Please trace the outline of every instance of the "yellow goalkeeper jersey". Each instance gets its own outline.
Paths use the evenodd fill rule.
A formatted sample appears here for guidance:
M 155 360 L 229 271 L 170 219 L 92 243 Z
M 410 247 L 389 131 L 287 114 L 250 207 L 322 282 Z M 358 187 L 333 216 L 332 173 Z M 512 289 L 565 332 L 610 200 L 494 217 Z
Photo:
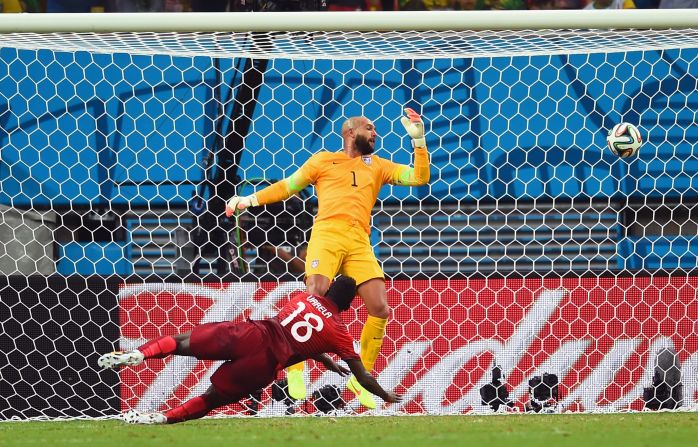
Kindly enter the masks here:
M 429 180 L 429 162 L 426 148 L 416 148 L 414 168 L 387 160 L 375 155 L 369 155 L 350 158 L 343 152 L 320 152 L 310 157 L 295 174 L 256 193 L 259 204 L 263 205 L 285 199 L 310 184 L 315 185 L 319 208 L 315 221 L 340 220 L 355 223 L 363 227 L 366 232 L 370 234 L 370 217 L 381 187 L 386 184 L 413 186 L 425 185 Z

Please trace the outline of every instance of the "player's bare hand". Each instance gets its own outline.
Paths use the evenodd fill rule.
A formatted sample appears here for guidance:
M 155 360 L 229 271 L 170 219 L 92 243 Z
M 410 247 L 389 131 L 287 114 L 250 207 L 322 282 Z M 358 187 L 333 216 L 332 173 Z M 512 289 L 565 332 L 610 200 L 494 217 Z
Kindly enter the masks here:
M 232 196 L 226 204 L 225 214 L 227 218 L 228 217 L 232 216 L 237 210 L 241 211 L 251 206 L 259 206 L 255 195 L 250 196 Z
M 385 396 L 383 398 L 384 401 L 390 403 L 398 403 L 402 401 L 402 397 L 399 395 L 393 392 L 387 391 Z
M 349 376 L 348 375 L 352 372 L 346 368 L 338 364 L 333 362 L 334 364 L 331 368 L 327 368 L 327 369 L 336 373 L 343 377 Z
M 322 355 L 316 359 L 322 362 L 322 363 L 328 371 L 331 371 L 336 373 L 343 377 L 350 375 L 350 370 L 345 367 L 340 365 L 332 360 L 331 358 L 326 355 Z
M 420 115 L 411 108 L 406 108 L 404 109 L 406 116 L 401 117 L 401 122 L 408 134 L 413 140 L 415 147 L 426 147 L 424 125 Z

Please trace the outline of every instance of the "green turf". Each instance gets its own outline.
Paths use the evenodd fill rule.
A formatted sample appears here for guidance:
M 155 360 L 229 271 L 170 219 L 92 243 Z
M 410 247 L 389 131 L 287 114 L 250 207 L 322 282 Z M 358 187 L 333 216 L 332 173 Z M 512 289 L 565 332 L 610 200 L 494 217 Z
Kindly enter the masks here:
M 168 426 L 130 426 L 117 421 L 23 422 L 0 423 L 0 446 L 79 446 L 102 447 L 171 446 L 204 447 L 218 445 L 251 447 L 284 445 L 304 447 L 315 446 L 333 447 L 386 446 L 445 446 L 460 445 L 474 447 L 568 446 L 601 447 L 649 446 L 656 447 L 681 446 L 698 446 L 698 413 L 567 415 L 515 415 L 476 417 L 472 416 L 323 418 L 211 419 Z

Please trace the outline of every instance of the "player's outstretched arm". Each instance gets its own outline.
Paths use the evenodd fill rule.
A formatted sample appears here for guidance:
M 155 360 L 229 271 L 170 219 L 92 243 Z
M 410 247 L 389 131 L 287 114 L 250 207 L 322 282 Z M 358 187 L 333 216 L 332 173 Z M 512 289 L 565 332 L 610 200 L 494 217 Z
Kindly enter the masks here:
M 225 215 L 229 217 L 237 210 L 243 210 L 249 207 L 259 205 L 258 200 L 255 194 L 247 196 L 234 196 L 230 198 L 226 204 Z
M 424 124 L 419 114 L 411 108 L 405 108 L 404 111 L 407 116 L 403 116 L 400 121 L 408 134 L 412 139 L 414 149 L 415 148 L 426 148 L 426 142 L 425 137 Z
M 415 154 L 414 159 L 414 167 L 403 165 L 396 165 L 391 175 L 390 183 L 395 185 L 416 186 L 421 186 L 427 184 L 430 178 L 430 167 L 429 158 L 427 150 L 423 122 L 420 116 L 412 108 L 405 108 L 406 116 L 401 117 L 401 122 L 408 134 L 412 139 Z
M 387 402 L 392 403 L 401 402 L 401 397 L 395 393 L 383 389 L 373 376 L 367 371 L 359 359 L 350 359 L 345 360 L 349 367 L 352 373 L 363 388 Z
M 241 211 L 249 207 L 269 204 L 284 200 L 299 192 L 311 183 L 298 169 L 294 174 L 260 190 L 253 194 L 248 196 L 234 196 L 227 201 L 225 213 L 228 218 L 237 210 Z
M 313 359 L 323 364 L 328 371 L 331 371 L 336 373 L 343 377 L 349 375 L 350 371 L 346 368 L 340 365 L 335 362 L 326 354 L 320 354 L 320 355 L 313 357 Z

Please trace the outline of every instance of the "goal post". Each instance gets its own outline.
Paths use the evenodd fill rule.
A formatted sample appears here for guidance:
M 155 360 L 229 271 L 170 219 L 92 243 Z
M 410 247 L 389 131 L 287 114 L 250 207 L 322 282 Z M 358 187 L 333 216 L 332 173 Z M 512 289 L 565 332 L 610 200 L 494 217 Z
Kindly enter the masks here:
M 56 35 L 45 40 L 44 47 L 64 50 L 138 54 L 168 54 L 185 56 L 260 57 L 289 57 L 295 59 L 315 59 L 327 57 L 342 59 L 436 58 L 471 57 L 502 55 L 581 53 L 691 47 L 695 36 L 695 14 L 689 10 L 639 10 L 442 11 L 410 11 L 370 13 L 350 12 L 193 13 L 25 14 L 0 17 L 0 32 L 4 43 L 16 48 L 36 49 L 39 36 Z M 275 45 L 252 46 L 245 38 L 273 32 Z M 300 32 L 311 33 L 309 39 L 293 39 Z M 374 47 L 370 42 L 377 38 L 386 44 Z M 370 41 L 361 46 L 362 36 Z
M 224 201 L 232 194 L 247 194 L 293 173 L 315 152 L 341 150 L 341 122 L 361 114 L 374 121 L 379 135 L 376 154 L 398 163 L 412 164 L 412 149 L 399 121 L 405 107 L 415 108 L 424 117 L 431 163 L 431 184 L 416 188 L 384 186 L 373 212 L 371 242 L 386 276 L 391 319 L 375 372 L 381 384 L 406 396 L 402 403 L 378 413 L 455 414 L 501 411 L 593 412 L 696 407 L 698 400 L 698 338 L 698 165 L 696 119 L 698 101 L 698 10 L 607 10 L 601 11 L 529 11 L 342 13 L 0 14 L 0 344 L 10 347 L 0 357 L 0 418 L 113 417 L 130 408 L 147 411 L 167 409 L 205 390 L 216 365 L 177 357 L 114 373 L 97 371 L 96 357 L 110 349 L 132 349 L 153 336 L 185 332 L 199 323 L 269 317 L 304 284 L 297 262 L 309 237 L 317 202 L 311 187 L 282 204 L 249 210 L 232 220 L 223 216 Z M 310 397 L 295 410 L 323 411 L 313 392 L 338 388 L 344 405 L 338 414 L 364 412 L 341 378 L 312 366 L 305 371 Z M 637 155 L 621 160 L 605 146 L 608 130 L 622 121 L 636 125 L 644 140 Z M 278 390 L 266 389 L 256 404 L 231 406 L 223 414 L 284 415 L 290 410 Z M 359 302 L 345 319 L 357 340 L 368 312 Z
M 354 31 L 365 32 L 388 31 L 487 31 L 506 30 L 565 29 L 690 29 L 695 27 L 695 15 L 692 11 L 680 10 L 633 9 L 629 10 L 573 10 L 487 11 L 414 11 L 374 12 L 369 15 L 361 11 L 353 12 L 325 12 L 207 13 L 125 13 L 95 14 L 63 13 L 59 15 L 51 14 L 27 14 L 4 16 L 0 19 L 0 33 L 55 33 L 59 32 L 80 33 L 143 32 L 147 33 L 186 32 L 237 32 L 302 31 L 311 32 Z

